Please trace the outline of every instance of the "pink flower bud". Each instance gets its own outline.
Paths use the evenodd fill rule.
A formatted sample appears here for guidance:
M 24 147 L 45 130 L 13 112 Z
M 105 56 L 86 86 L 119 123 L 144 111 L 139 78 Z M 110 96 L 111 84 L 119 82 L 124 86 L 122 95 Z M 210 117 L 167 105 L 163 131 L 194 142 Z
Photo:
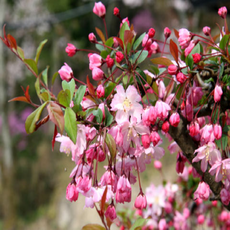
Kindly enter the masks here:
M 154 162 L 154 166 L 157 170 L 161 170 L 162 166 L 162 163 L 160 161 L 156 160 Z
M 180 117 L 178 113 L 176 112 L 174 113 L 170 116 L 169 121 L 172 126 L 177 127 L 180 121 Z
M 73 72 L 71 68 L 72 67 L 69 67 L 67 63 L 64 63 L 65 65 L 61 67 L 61 68 L 58 72 L 62 80 L 66 80 L 68 83 L 73 77 Z
M 115 16 L 118 16 L 120 13 L 119 9 L 116 7 L 115 7 L 113 12 Z
M 172 64 L 173 65 L 169 65 L 168 68 L 168 73 L 171 75 L 175 75 L 177 73 L 178 69 L 178 67 L 177 66 Z
M 92 77 L 95 81 L 99 81 L 103 79 L 104 77 L 104 72 L 99 68 L 95 67 L 94 69 L 93 67 L 92 73 Z
M 217 200 L 213 200 L 215 201 L 212 201 L 212 205 L 213 207 L 217 207 L 218 200 L 217 202 Z
M 211 33 L 211 28 L 207 26 L 203 27 L 203 33 L 207 36 L 209 36 Z
M 119 45 L 119 43 L 116 37 L 114 37 L 113 40 L 113 44 L 114 48 L 117 48 Z
M 189 127 L 189 131 L 191 136 L 193 137 L 197 135 L 198 134 L 200 129 L 199 124 L 195 121 L 196 122 L 192 122 Z
M 182 84 L 186 81 L 187 77 L 181 72 L 179 72 L 176 76 L 177 81 L 181 83 Z
M 150 140 L 153 144 L 155 147 L 161 139 L 159 134 L 157 133 L 159 132 L 153 131 L 150 135 Z
M 114 205 L 109 205 L 105 213 L 105 216 L 111 218 L 109 219 L 113 220 L 117 218 L 116 211 Z
M 214 135 L 217 140 L 219 140 L 222 136 L 222 128 L 219 124 L 215 124 L 213 128 Z
M 179 30 L 179 36 L 178 40 L 182 49 L 183 49 L 187 48 L 189 44 L 192 37 L 191 34 L 187 29 L 183 28 Z
M 205 219 L 204 215 L 200 214 L 197 218 L 198 225 L 199 223 L 200 225 L 204 223 Z
M 220 193 L 221 202 L 225 205 L 228 205 L 230 200 L 230 195 L 228 191 L 224 188 L 223 188 Z
M 102 63 L 102 57 L 100 55 L 96 54 L 91 54 L 89 57 L 89 63 L 90 61 L 89 65 L 89 69 L 92 70 L 96 67 L 99 67 L 97 68 L 101 67 Z
M 204 182 L 200 182 L 197 189 L 194 193 L 194 199 L 195 199 L 199 198 L 203 200 L 207 200 L 208 199 L 210 194 L 210 190 L 209 185 Z
M 116 53 L 116 61 L 119 63 L 123 60 L 124 56 L 122 52 L 118 51 Z
M 68 44 L 65 50 L 69 57 L 71 57 L 75 55 L 77 50 L 77 49 L 73 44 L 69 43 Z
M 131 200 L 131 186 L 129 181 L 128 178 L 125 177 L 125 175 L 121 175 L 123 176 L 120 176 L 117 184 L 116 197 L 116 202 L 119 203 L 130 202 Z
M 169 129 L 170 126 L 168 121 L 165 121 L 162 125 L 162 131 L 165 131 L 163 132 L 168 133 Z
M 171 34 L 171 30 L 167 27 L 165 27 L 164 32 L 165 39 L 169 38 Z
M 196 53 L 194 54 L 192 54 L 193 59 L 194 63 L 196 63 L 200 62 L 202 56 L 200 54 Z
M 147 200 L 145 195 L 143 194 L 139 194 L 136 199 L 135 202 L 134 206 L 136 207 L 134 208 L 140 209 L 141 209 L 141 210 L 146 208 L 147 206 Z
M 124 18 L 120 24 L 120 29 L 124 23 L 127 22 L 128 26 L 130 26 L 130 22 L 129 21 L 127 16 L 126 18 Z
M 226 17 L 227 13 L 227 9 L 224 5 L 223 7 L 219 8 L 218 12 L 219 16 L 223 18 L 224 20 Z
M 94 8 L 93 9 L 93 13 L 94 13 L 98 16 L 102 18 L 104 17 L 106 13 L 106 9 L 102 2 L 95 2 Z
M 89 41 L 92 43 L 93 43 L 97 42 L 96 35 L 95 37 L 94 33 L 90 33 L 88 36 Z
M 192 41 L 188 44 L 190 45 L 186 48 L 185 49 L 185 57 L 186 57 L 190 54 L 192 50 L 195 46 L 195 42 L 193 41 Z
M 106 59 L 106 63 L 108 68 L 112 68 L 114 64 L 114 59 L 109 56 L 111 55 L 108 55 Z
M 98 148 L 98 160 L 99 162 L 103 162 L 106 158 L 106 156 L 104 152 L 101 148 Z
M 103 86 L 100 84 L 97 88 L 97 97 L 99 98 L 104 97 L 105 90 Z
M 159 230 L 165 230 L 170 229 L 167 227 L 169 227 L 165 219 L 160 219 L 158 226 Z
M 155 29 L 154 28 L 150 28 L 148 32 L 148 34 L 149 38 L 153 38 L 155 34 Z
M 150 138 L 148 134 L 143 135 L 141 137 L 142 143 L 144 147 L 145 148 L 149 148 L 150 144 Z
M 190 210 L 188 208 L 184 208 L 183 213 L 183 215 L 187 220 L 190 216 Z
M 221 98 L 221 96 L 223 93 L 222 89 L 220 85 L 216 84 L 214 91 L 214 100 L 215 102 L 219 102 Z
M 78 192 L 75 185 L 73 184 L 68 184 L 66 191 L 66 199 L 72 202 L 72 201 L 76 201 L 78 198 Z

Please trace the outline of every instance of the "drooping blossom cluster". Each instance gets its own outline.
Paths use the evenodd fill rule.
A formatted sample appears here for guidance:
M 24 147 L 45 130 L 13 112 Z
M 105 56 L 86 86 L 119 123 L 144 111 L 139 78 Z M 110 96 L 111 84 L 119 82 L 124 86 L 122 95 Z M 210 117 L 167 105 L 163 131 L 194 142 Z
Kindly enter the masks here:
M 32 133 L 49 120 L 55 124 L 54 134 L 52 144 L 60 141 L 60 151 L 70 155 L 75 166 L 70 175 L 70 181 L 66 190 L 66 198 L 70 201 L 77 201 L 80 194 L 85 197 L 85 207 L 96 208 L 105 228 L 109 229 L 112 222 L 119 224 L 116 208 L 117 203 L 131 202 L 132 194 L 132 185 L 138 182 L 139 192 L 134 202 L 134 206 L 144 218 L 152 218 L 148 222 L 153 228 L 166 229 L 171 226 L 177 229 L 189 229 L 188 220 L 193 211 L 188 205 L 190 201 L 199 206 L 195 213 L 197 224 L 202 224 L 207 220 L 203 214 L 208 206 L 202 205 L 204 200 L 220 198 L 222 204 L 228 205 L 230 201 L 230 177 L 229 150 L 227 146 L 230 120 L 229 116 L 230 84 L 230 77 L 229 32 L 226 21 L 227 7 L 219 8 L 218 14 L 224 19 L 225 29 L 220 31 L 220 41 L 216 44 L 211 34 L 211 29 L 207 26 L 203 28 L 204 37 L 199 34 L 195 34 L 184 28 L 174 31 L 177 41 L 170 39 L 171 31 L 167 26 L 164 30 L 164 36 L 163 47 L 159 48 L 156 31 L 153 27 L 141 35 L 137 35 L 128 18 L 122 19 L 119 8 L 114 8 L 114 14 L 120 21 L 119 35 L 109 37 L 105 20 L 106 8 L 100 1 L 94 4 L 93 12 L 103 20 L 105 28 L 105 35 L 97 28 L 97 36 L 93 33 L 89 34 L 88 38 L 90 42 L 96 45 L 97 51 L 88 53 L 89 65 L 92 79 L 96 81 L 96 87 L 92 84 L 88 75 L 83 83 L 76 78 L 70 66 L 66 62 L 58 72 L 62 81 L 62 89 L 56 97 L 48 87 L 46 76 L 42 71 L 43 81 L 38 73 L 36 62 L 25 60 L 14 38 L 10 35 L 6 36 L 4 27 L 4 36 L 2 40 L 26 65 L 37 78 L 35 86 L 39 98 L 42 103 L 39 107 L 31 101 L 28 90 L 23 92 L 25 96 L 12 99 L 27 102 L 34 106 L 36 110 L 28 116 L 25 126 L 27 133 Z M 160 171 L 162 167 L 160 160 L 165 154 L 162 143 L 167 138 L 169 142 L 168 150 L 172 154 L 177 154 L 176 170 L 180 175 L 180 181 L 186 188 L 186 207 L 176 207 L 176 193 L 180 191 L 177 185 L 168 183 L 157 187 L 152 185 L 144 192 L 141 184 L 140 173 L 146 171 L 146 166 L 154 160 L 155 167 Z M 71 57 L 82 50 L 69 43 L 66 48 L 66 53 Z M 154 68 L 143 70 L 138 65 L 150 57 Z M 40 120 L 41 112 L 47 107 L 47 116 Z M 98 171 L 102 164 L 105 170 L 100 178 Z M 213 178 L 211 182 L 205 180 L 207 173 Z M 164 47 L 169 47 L 171 56 L 168 57 Z M 199 178 L 200 182 L 191 180 L 192 175 Z M 215 182 L 220 184 L 220 190 L 216 190 Z M 221 214 L 220 220 L 226 218 Z M 154 55 L 161 53 L 160 57 Z M 52 83 L 56 78 L 54 74 Z M 193 166 L 188 168 L 186 164 Z M 76 82 L 81 83 L 78 87 Z M 186 146 L 187 140 L 190 145 Z

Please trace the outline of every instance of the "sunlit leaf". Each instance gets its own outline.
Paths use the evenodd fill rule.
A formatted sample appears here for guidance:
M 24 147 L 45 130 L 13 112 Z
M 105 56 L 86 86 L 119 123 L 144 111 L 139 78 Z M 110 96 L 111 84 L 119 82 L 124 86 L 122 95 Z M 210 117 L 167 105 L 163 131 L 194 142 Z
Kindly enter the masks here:
M 148 51 L 144 50 L 141 50 L 135 53 L 135 54 L 130 57 L 130 61 L 132 64 L 136 63 L 137 65 L 144 61 L 147 57 L 148 55 Z
M 85 85 L 81 85 L 77 90 L 74 97 L 74 104 L 76 105 L 80 105 L 81 102 L 84 96 L 86 90 L 86 86 Z
M 104 106 L 105 114 L 105 126 L 107 126 L 111 125 L 111 124 L 113 121 L 113 117 L 106 106 Z
M 64 90 L 61 90 L 58 95 L 57 98 L 58 102 L 62 105 L 66 107 L 69 107 L 71 102 L 70 97 L 71 99 L 70 90 L 68 89 Z
M 93 114 L 96 118 L 97 123 L 101 123 L 103 118 L 103 114 L 101 109 L 98 108 L 97 110 L 93 110 L 92 114 L 93 112 Z
M 131 230 L 139 230 L 140 229 L 141 230 L 141 226 L 142 228 L 146 223 L 148 220 L 149 219 L 139 218 L 138 218 L 130 229 Z
M 53 85 L 59 73 L 57 72 L 56 71 L 53 75 L 51 84 Z
M 67 133 L 69 137 L 73 142 L 74 143 L 76 143 L 77 133 L 77 128 L 76 115 L 73 110 L 69 107 L 67 107 L 65 111 L 64 120 L 65 118 L 65 130 Z
M 106 133 L 106 137 L 105 139 L 106 145 L 107 145 L 111 155 L 111 156 L 113 160 L 116 156 L 117 151 L 116 148 L 116 143 L 114 139 L 111 134 Z
M 37 64 L 42 50 L 44 46 L 48 40 L 46 39 L 40 43 L 37 49 L 35 59 L 36 64 Z
M 140 44 L 141 44 L 143 39 L 146 34 L 147 33 L 143 33 L 134 43 L 133 46 L 133 50 L 136 50 Z
M 104 227 L 98 224 L 89 224 L 85 225 L 82 229 L 83 230 L 106 230 Z
M 45 67 L 47 68 L 42 72 L 43 83 L 44 82 L 47 87 L 48 83 L 48 72 L 49 66 Z
M 18 46 L 17 47 L 17 52 L 19 56 L 23 61 L 24 59 L 24 52 L 22 48 Z
M 34 132 L 36 128 L 36 124 L 38 121 L 45 106 L 46 106 L 47 102 L 46 102 L 39 107 L 27 117 L 25 124 L 25 128 L 27 133 L 30 134 L 28 133 L 32 133 Z
M 225 48 L 227 44 L 229 41 L 229 35 L 230 37 L 229 33 L 227 36 L 227 34 L 223 36 L 220 42 L 219 47 L 223 50 L 225 50 Z
M 173 64 L 171 60 L 165 57 L 159 57 L 151 59 L 151 62 L 154 64 L 158 64 L 166 66 L 172 65 Z
M 36 74 L 37 75 L 38 74 L 38 70 L 36 62 L 32 59 L 24 59 L 24 62 L 28 68 L 30 70 Z
M 62 80 L 62 86 L 63 90 L 64 90 L 68 89 L 70 92 L 70 101 L 72 101 L 73 96 L 75 89 L 75 83 L 74 79 L 70 79 L 72 80 L 68 82 L 64 80 L 63 82 Z

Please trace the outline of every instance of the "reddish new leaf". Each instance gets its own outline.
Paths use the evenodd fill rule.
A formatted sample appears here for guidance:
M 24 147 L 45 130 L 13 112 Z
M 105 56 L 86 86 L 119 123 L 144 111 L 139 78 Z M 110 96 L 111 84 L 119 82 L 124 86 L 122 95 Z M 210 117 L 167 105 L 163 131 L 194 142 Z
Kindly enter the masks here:
M 18 96 L 20 97 L 16 97 L 8 101 L 9 102 L 16 101 L 20 101 L 25 102 L 30 104 L 30 101 L 24 96 Z
M 55 139 L 56 137 L 58 132 L 57 131 L 57 126 L 55 125 L 53 137 L 52 142 L 52 152 L 54 149 Z
M 17 49 L 17 44 L 15 39 L 12 35 L 8 34 L 7 37 L 7 39 L 10 45 L 10 47 L 15 49 L 16 51 Z
M 120 38 L 116 37 L 114 37 L 117 41 L 122 49 L 123 51 L 124 49 L 124 47 L 123 42 Z
M 26 97 L 28 101 L 32 101 L 30 99 L 29 90 L 29 86 L 27 86 L 26 91 L 21 85 L 22 90 L 23 89 L 25 97 Z
M 4 24 L 3 28 L 4 38 L 0 37 L 0 38 L 4 43 L 7 47 L 10 47 L 10 45 L 7 39 L 6 33 L 5 30 L 6 24 Z
M 177 63 L 178 63 L 178 48 L 175 42 L 171 39 L 170 40 L 170 52 L 174 58 Z
M 174 28 L 174 33 L 177 39 L 179 38 L 179 32 L 175 29 Z
M 60 133 L 62 134 L 64 130 L 64 115 L 60 106 L 56 103 L 52 101 L 51 101 L 47 107 L 48 113 L 51 121 L 60 129 Z
M 100 204 L 101 208 L 101 212 L 104 212 L 106 199 L 107 191 L 107 185 L 103 193 L 101 201 L 101 206 Z
M 131 30 L 128 30 L 124 31 L 124 42 L 126 47 L 128 43 L 131 43 L 134 35 L 133 32 L 129 31 Z
M 151 62 L 154 64 L 158 64 L 166 66 L 168 66 L 173 64 L 171 60 L 167 58 L 163 57 L 157 57 L 159 58 L 155 58 L 151 59 Z
M 105 43 L 105 37 L 103 33 L 99 28 L 95 27 L 95 29 L 102 42 Z
M 93 86 L 90 82 L 88 75 L 87 77 L 87 86 L 89 90 L 89 92 L 94 98 L 95 94 L 95 91 Z

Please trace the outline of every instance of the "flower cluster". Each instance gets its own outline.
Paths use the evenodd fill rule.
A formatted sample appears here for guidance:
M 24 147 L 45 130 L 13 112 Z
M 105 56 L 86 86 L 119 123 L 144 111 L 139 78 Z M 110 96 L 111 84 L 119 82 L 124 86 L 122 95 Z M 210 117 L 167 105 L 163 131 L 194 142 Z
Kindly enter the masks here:
M 85 197 L 85 207 L 96 208 L 106 229 L 110 229 L 111 222 L 119 224 L 116 209 L 118 203 L 131 202 L 132 190 L 132 185 L 138 183 L 140 189 L 134 205 L 142 214 L 144 218 L 151 218 L 154 228 L 165 229 L 172 225 L 177 229 L 189 229 L 187 220 L 192 213 L 188 206 L 181 210 L 174 209 L 174 201 L 178 186 L 169 184 L 157 187 L 152 185 L 144 194 L 141 184 L 140 173 L 146 171 L 146 165 L 155 160 L 155 167 L 161 170 L 162 165 L 159 160 L 165 155 L 165 150 L 160 146 L 164 140 L 168 139 L 170 153 L 177 153 L 176 171 L 181 174 L 184 181 L 188 181 L 189 174 L 186 166 L 187 162 L 194 167 L 190 172 L 201 179 L 197 190 L 189 188 L 189 197 L 193 194 L 196 201 L 211 199 L 221 199 L 222 204 L 228 205 L 230 201 L 230 172 L 228 138 L 229 125 L 230 75 L 229 32 L 226 19 L 227 9 L 223 7 L 219 9 L 218 13 L 224 20 L 225 29 L 220 31 L 220 42 L 216 44 L 209 27 L 203 27 L 204 36 L 190 32 L 185 28 L 174 30 L 177 41 L 170 39 L 171 31 L 167 26 L 164 30 L 163 48 L 159 48 L 159 41 L 155 39 L 157 34 L 154 28 L 150 28 L 148 32 L 138 36 L 127 18 L 122 19 L 118 8 L 114 8 L 114 15 L 121 21 L 118 36 L 108 36 L 106 24 L 106 7 L 99 1 L 93 8 L 93 12 L 103 20 L 105 28 L 105 35 L 97 28 L 97 36 L 91 32 L 88 37 L 91 42 L 96 45 L 97 51 L 88 53 L 89 63 L 89 68 L 92 74 L 92 79 L 96 81 L 96 87 L 92 84 L 89 77 L 83 82 L 76 78 L 70 66 L 65 63 L 58 72 L 62 81 L 62 90 L 55 96 L 47 83 L 47 69 L 39 74 L 37 64 L 41 50 L 37 51 L 36 61 L 24 58 L 24 54 L 12 36 L 5 33 L 2 39 L 6 46 L 21 59 L 37 79 L 35 85 L 37 94 L 42 104 L 38 105 L 32 102 L 28 91 L 24 91 L 24 96 L 12 99 L 29 103 L 37 109 L 28 116 L 25 125 L 27 133 L 32 133 L 49 120 L 53 122 L 55 126 L 52 144 L 60 141 L 60 151 L 70 155 L 75 166 L 70 175 L 70 181 L 66 190 L 66 198 L 72 202 L 77 200 L 80 194 Z M 70 58 L 82 50 L 69 43 L 65 50 Z M 149 57 L 154 67 L 142 71 L 139 65 Z M 201 224 L 205 221 L 201 210 L 197 216 L 197 223 Z M 101 178 L 98 173 L 98 169 L 102 164 L 105 170 Z M 41 119 L 42 110 L 47 109 L 47 115 Z M 166 57 L 165 47 L 169 48 L 171 55 Z M 57 75 L 52 78 L 53 83 Z M 77 81 L 82 86 L 77 86 Z M 160 57 L 155 55 L 161 53 Z

